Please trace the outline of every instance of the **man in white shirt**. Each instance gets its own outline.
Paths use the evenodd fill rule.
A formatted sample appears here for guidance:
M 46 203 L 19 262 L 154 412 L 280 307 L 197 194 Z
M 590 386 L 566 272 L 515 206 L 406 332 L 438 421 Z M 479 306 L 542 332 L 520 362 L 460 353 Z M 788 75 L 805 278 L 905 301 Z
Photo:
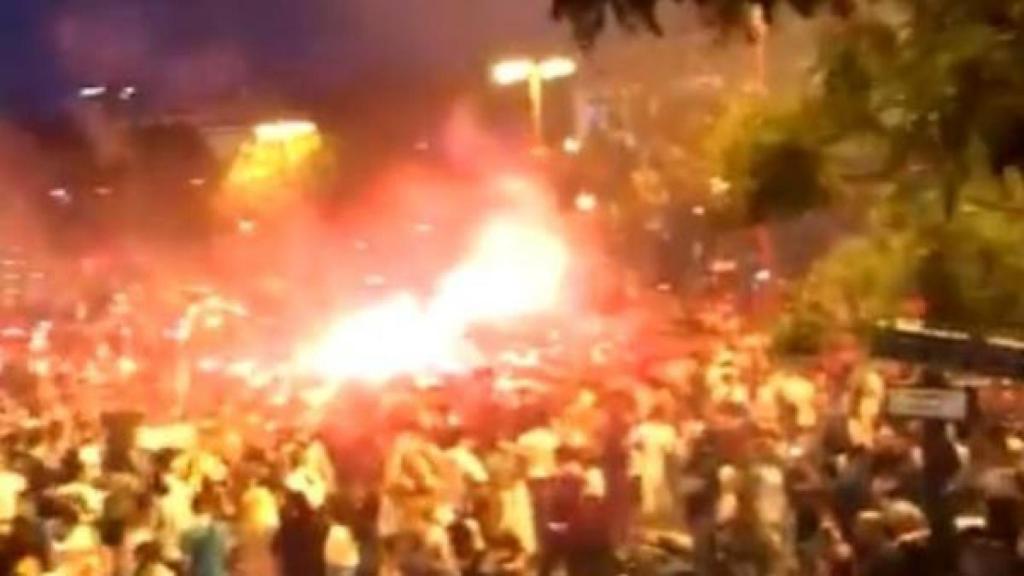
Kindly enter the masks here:
M 14 519 L 17 515 L 19 502 L 21 495 L 27 488 L 27 481 L 23 475 L 7 467 L 6 457 L 0 456 L 0 532 L 4 533 L 8 532 Z
M 549 425 L 539 424 L 517 437 L 516 444 L 526 460 L 527 476 L 530 480 L 543 480 L 549 478 L 555 473 L 557 466 L 556 454 L 560 444 L 559 436 Z
M 360 562 L 359 544 L 348 526 L 334 521 L 328 530 L 324 546 L 324 557 L 329 576 L 351 576 L 355 574 Z
M 669 482 L 668 465 L 670 457 L 679 450 L 680 441 L 676 429 L 668 423 L 666 417 L 660 410 L 656 409 L 650 417 L 637 424 L 631 432 L 629 442 L 632 448 L 631 460 L 632 476 L 639 479 L 640 495 L 640 511 L 645 518 L 655 520 L 666 520 L 670 518 L 673 508 L 672 494 Z
M 172 560 L 179 560 L 181 555 L 180 544 L 182 536 L 193 523 L 194 517 L 192 504 L 195 494 L 193 487 L 179 475 L 174 473 L 166 473 L 162 479 L 164 489 L 163 494 L 159 496 L 157 507 L 160 520 L 160 528 L 158 538 L 162 546 L 165 557 Z

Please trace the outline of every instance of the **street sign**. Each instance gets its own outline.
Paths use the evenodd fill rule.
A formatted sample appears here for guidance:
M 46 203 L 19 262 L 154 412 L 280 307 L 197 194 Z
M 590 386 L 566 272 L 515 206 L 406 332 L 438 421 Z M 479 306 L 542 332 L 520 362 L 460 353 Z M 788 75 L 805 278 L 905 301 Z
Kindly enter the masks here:
M 936 388 L 903 387 L 889 389 L 886 405 L 888 414 L 895 417 L 908 418 L 919 418 L 956 421 L 962 421 L 966 419 L 968 410 L 968 396 L 966 390 L 954 388 Z

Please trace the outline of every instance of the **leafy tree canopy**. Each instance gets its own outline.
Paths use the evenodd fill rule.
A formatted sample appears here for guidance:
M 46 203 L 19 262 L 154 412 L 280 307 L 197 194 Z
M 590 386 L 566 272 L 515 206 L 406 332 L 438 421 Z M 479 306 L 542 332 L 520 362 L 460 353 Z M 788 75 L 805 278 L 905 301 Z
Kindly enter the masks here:
M 814 130 L 808 130 L 798 109 L 787 104 L 780 105 L 757 98 L 743 97 L 734 101 L 727 107 L 706 139 L 704 152 L 716 173 L 716 185 L 712 185 L 711 205 L 720 221 L 743 225 L 758 225 L 799 215 L 830 202 L 833 185 L 830 181 L 825 155 L 818 145 Z
M 552 15 L 556 20 L 568 22 L 578 43 L 585 48 L 591 46 L 612 20 L 626 31 L 641 31 L 661 35 L 663 31 L 658 15 L 658 8 L 664 4 L 683 5 L 687 0 L 662 1 L 658 0 L 553 0 Z M 713 24 L 724 29 L 746 28 L 751 25 L 751 9 L 758 10 L 769 23 L 779 6 L 787 5 L 799 14 L 810 17 L 823 8 L 828 8 L 840 15 L 849 15 L 854 9 L 854 0 L 691 0 L 703 16 Z
M 1024 280 L 1024 183 L 1024 0 L 693 0 L 717 27 L 749 29 L 758 12 L 769 22 L 782 4 L 805 16 L 830 9 L 846 17 L 844 24 L 832 28 L 820 46 L 817 67 L 800 103 L 781 107 L 767 96 L 723 116 L 710 153 L 725 182 L 719 199 L 732 203 L 746 224 L 820 205 L 824 199 L 842 197 L 871 215 L 864 235 L 847 241 L 817 265 L 797 295 L 796 306 L 812 316 L 790 323 L 796 335 L 830 322 L 855 327 L 882 315 L 899 313 L 900 301 L 916 293 L 927 301 L 929 320 L 983 330 L 1024 327 L 1024 302 L 1019 290 Z M 588 47 L 612 20 L 626 29 L 659 33 L 658 0 L 554 0 L 554 17 L 568 21 L 578 42 Z

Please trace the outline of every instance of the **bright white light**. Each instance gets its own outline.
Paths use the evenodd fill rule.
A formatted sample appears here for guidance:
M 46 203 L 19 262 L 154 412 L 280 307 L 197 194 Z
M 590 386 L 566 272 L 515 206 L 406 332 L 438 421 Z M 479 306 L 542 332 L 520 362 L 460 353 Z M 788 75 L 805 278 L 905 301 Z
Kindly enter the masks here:
M 130 376 L 136 374 L 138 371 L 138 364 L 133 358 L 126 356 L 121 356 L 117 361 L 117 367 L 122 376 Z
M 566 154 L 573 155 L 578 155 L 582 148 L 582 145 L 579 139 L 570 136 L 565 138 L 563 142 L 563 150 Z
M 525 81 L 535 74 L 545 81 L 569 76 L 575 73 L 578 67 L 575 61 L 570 58 L 559 56 L 553 56 L 538 62 L 534 60 L 524 58 L 505 60 L 494 65 L 491 70 L 491 77 L 496 84 L 504 86 Z
M 298 352 L 297 364 L 301 371 L 319 375 L 338 382 L 349 380 L 380 384 L 400 374 L 430 375 L 462 373 L 480 364 L 479 352 L 466 335 L 476 326 L 493 325 L 552 310 L 561 297 L 563 282 L 569 259 L 569 250 L 560 237 L 540 224 L 511 217 L 496 217 L 481 228 L 471 251 L 438 281 L 430 298 L 421 298 L 407 292 L 398 292 L 371 306 L 351 311 L 331 326 L 319 341 Z
M 59 204 L 64 205 L 69 205 L 72 201 L 72 197 L 69 191 L 64 188 L 56 188 L 49 191 L 49 196 L 55 201 Z
M 250 360 L 239 360 L 230 363 L 227 367 L 226 372 L 231 376 L 242 379 L 246 379 L 252 376 L 256 370 L 256 366 L 254 362 Z
M 126 101 L 132 99 L 137 93 L 137 89 L 133 86 L 127 86 L 122 88 L 119 94 L 119 98 Z
M 598 202 L 596 197 L 594 194 L 587 192 L 582 192 L 576 196 L 575 201 L 576 209 L 581 212 L 588 213 L 593 212 L 597 207 Z
M 209 374 L 217 372 L 222 368 L 224 364 L 220 359 L 212 357 L 203 357 L 198 360 L 196 364 L 196 368 L 203 373 Z
M 706 210 L 704 206 L 701 205 L 693 206 L 692 213 L 695 216 L 703 216 L 706 214 Z
M 716 196 L 724 194 L 731 190 L 731 183 L 724 179 L 718 176 L 710 178 L 709 184 L 711 193 Z
M 548 58 L 539 63 L 539 69 L 541 77 L 546 80 L 564 77 L 574 74 L 577 70 L 577 65 L 575 61 L 570 58 L 558 56 Z
M 504 86 L 524 81 L 534 72 L 537 65 L 534 61 L 527 59 L 514 59 L 500 62 L 493 66 L 491 72 L 492 79 L 496 84 Z
M 84 86 L 79 91 L 79 96 L 82 98 L 95 98 L 106 94 L 107 90 L 106 86 Z
M 315 123 L 304 120 L 281 120 L 259 124 L 254 127 L 254 133 L 258 141 L 265 142 L 282 142 L 296 139 L 301 137 L 314 135 L 318 133 L 318 129 Z
M 237 228 L 239 233 L 243 235 L 250 235 L 255 232 L 256 227 L 256 223 L 252 220 L 248 219 L 240 219 L 237 223 Z
M 768 269 L 759 269 L 754 275 L 754 280 L 758 282 L 764 283 L 770 281 L 772 277 L 772 272 Z

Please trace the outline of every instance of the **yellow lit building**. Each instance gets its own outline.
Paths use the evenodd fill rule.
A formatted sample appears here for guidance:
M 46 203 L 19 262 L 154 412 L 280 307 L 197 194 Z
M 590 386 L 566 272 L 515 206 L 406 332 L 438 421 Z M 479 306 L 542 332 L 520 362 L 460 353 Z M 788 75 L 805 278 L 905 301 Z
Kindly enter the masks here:
M 287 200 L 303 182 L 314 156 L 323 149 L 321 133 L 315 123 L 304 120 L 279 120 L 256 124 L 247 139 L 241 144 L 231 164 L 222 193 L 222 207 L 227 211 L 250 213 L 270 210 Z

